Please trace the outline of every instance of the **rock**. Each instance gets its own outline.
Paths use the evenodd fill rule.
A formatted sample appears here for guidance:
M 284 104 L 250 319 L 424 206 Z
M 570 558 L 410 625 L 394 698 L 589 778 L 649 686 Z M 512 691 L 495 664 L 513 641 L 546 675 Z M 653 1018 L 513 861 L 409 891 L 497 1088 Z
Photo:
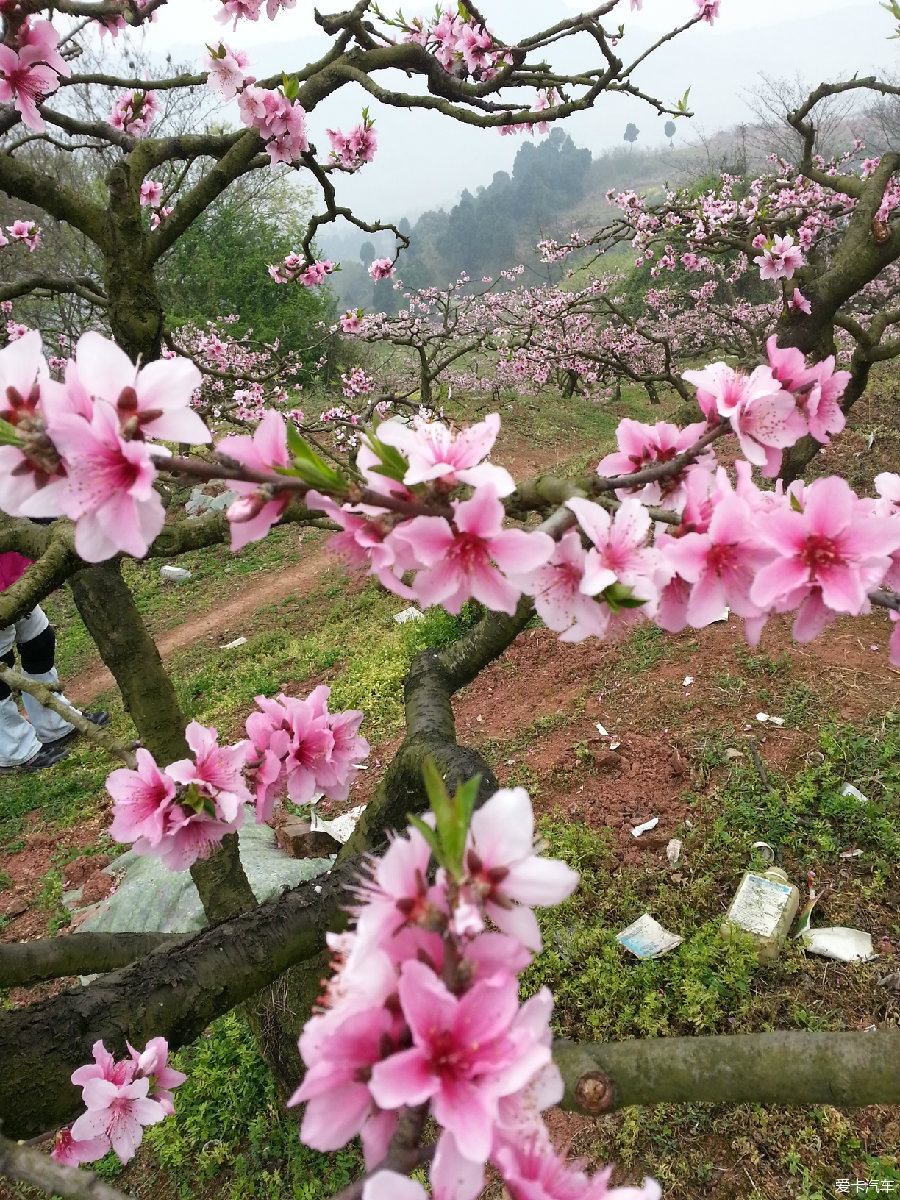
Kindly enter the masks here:
M 295 859 L 318 858 L 336 854 L 341 848 L 341 843 L 329 834 L 322 831 L 313 831 L 310 822 L 297 818 L 292 818 L 279 827 L 278 835 L 284 849 Z
M 6 915 L 10 917 L 16 917 L 23 914 L 27 911 L 28 905 L 24 898 L 20 896 L 15 896 L 9 903 L 6 908 Z
M 132 849 L 116 859 L 104 873 L 121 877 L 115 892 L 93 907 L 83 910 L 91 915 L 79 922 L 86 930 L 116 932 L 192 932 L 205 925 L 205 918 L 197 891 L 189 872 L 171 872 L 157 858 L 136 856 Z M 272 829 L 265 825 L 247 824 L 238 833 L 241 860 L 256 899 L 261 903 L 292 887 L 328 872 L 332 866 L 329 858 L 309 859 L 299 863 L 277 848 Z

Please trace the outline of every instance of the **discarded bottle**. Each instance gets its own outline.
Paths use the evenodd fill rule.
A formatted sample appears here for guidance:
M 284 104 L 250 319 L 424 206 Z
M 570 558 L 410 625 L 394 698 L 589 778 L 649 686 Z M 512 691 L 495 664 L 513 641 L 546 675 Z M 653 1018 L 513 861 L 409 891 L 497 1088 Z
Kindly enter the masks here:
M 746 871 L 721 927 L 721 935 L 727 939 L 735 927 L 751 935 L 758 946 L 757 956 L 760 963 L 774 961 L 789 932 L 799 907 L 799 889 L 789 883 L 785 871 L 773 866 L 762 875 Z
M 160 576 L 165 581 L 179 583 L 186 581 L 192 577 L 192 572 L 186 569 L 171 565 L 165 565 L 160 568 Z

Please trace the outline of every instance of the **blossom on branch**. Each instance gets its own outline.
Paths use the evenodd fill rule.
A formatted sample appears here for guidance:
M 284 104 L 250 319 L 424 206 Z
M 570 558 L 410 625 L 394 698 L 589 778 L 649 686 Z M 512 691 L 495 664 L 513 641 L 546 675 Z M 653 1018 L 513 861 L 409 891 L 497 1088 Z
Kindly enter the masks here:
M 143 1053 L 128 1045 L 130 1057 L 116 1063 L 100 1039 L 93 1046 L 94 1063 L 77 1069 L 71 1076 L 73 1084 L 82 1088 L 82 1098 L 88 1110 L 70 1127 L 58 1134 L 51 1156 L 63 1165 L 74 1166 L 101 1159 L 111 1148 L 123 1163 L 130 1162 L 141 1143 L 144 1126 L 158 1123 L 174 1112 L 172 1090 L 185 1081 L 186 1075 L 168 1066 L 168 1045 L 164 1037 L 150 1039 Z

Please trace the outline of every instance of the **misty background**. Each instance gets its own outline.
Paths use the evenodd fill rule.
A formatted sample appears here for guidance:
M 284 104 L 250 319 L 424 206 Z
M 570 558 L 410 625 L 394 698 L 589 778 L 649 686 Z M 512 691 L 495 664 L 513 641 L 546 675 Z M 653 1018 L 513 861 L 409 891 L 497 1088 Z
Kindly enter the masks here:
M 758 166 L 760 140 L 753 135 L 773 98 L 761 72 L 789 95 L 800 95 L 820 82 L 874 73 L 891 78 L 896 72 L 897 46 L 892 19 L 875 0 L 722 0 L 722 13 L 713 26 L 702 23 L 655 51 L 636 73 L 635 82 L 645 91 L 672 106 L 690 87 L 691 120 L 680 118 L 671 138 L 664 133 L 668 119 L 633 97 L 606 94 L 591 111 L 574 115 L 546 135 L 502 137 L 497 130 L 477 130 L 433 113 L 383 107 L 360 89 L 343 88 L 308 116 L 308 135 L 322 157 L 328 150 L 326 128 L 352 128 L 367 104 L 378 136 L 377 156 L 356 175 L 333 175 L 338 201 L 367 221 L 391 221 L 413 235 L 413 247 L 401 260 L 400 275 L 411 287 L 446 282 L 461 268 L 483 275 L 523 259 L 537 236 L 564 236 L 577 225 L 602 220 L 606 187 L 652 188 L 666 182 L 676 184 L 724 166 Z M 162 9 L 156 23 L 135 39 L 144 52 L 200 68 L 207 43 L 221 39 L 250 53 L 249 72 L 258 78 L 299 69 L 327 46 L 305 1 L 272 22 L 240 22 L 236 31 L 215 21 L 211 0 L 181 0 Z M 370 256 L 393 253 L 393 235 L 370 237 L 342 223 L 322 229 L 317 240 L 321 253 L 343 263 L 332 283 L 344 306 L 386 306 L 391 285 L 383 282 L 376 297 L 364 268 Z M 638 14 L 623 0 L 605 26 L 626 26 L 617 52 L 627 63 L 694 11 L 694 0 L 647 0 Z M 569 16 L 581 6 L 558 0 L 501 0 L 490 8 L 491 29 L 497 38 L 508 43 Z M 596 49 L 590 39 L 553 46 L 553 65 L 574 69 L 594 65 Z M 872 135 L 871 127 L 855 129 L 852 114 L 836 133 L 837 148 L 851 136 Z M 237 125 L 236 104 L 222 104 L 220 120 Z M 308 186 L 303 171 L 289 178 L 302 193 Z M 637 132 L 628 143 L 623 136 L 629 125 Z M 407 20 L 420 12 L 418 8 L 404 11 Z M 528 271 L 538 271 L 532 254 Z

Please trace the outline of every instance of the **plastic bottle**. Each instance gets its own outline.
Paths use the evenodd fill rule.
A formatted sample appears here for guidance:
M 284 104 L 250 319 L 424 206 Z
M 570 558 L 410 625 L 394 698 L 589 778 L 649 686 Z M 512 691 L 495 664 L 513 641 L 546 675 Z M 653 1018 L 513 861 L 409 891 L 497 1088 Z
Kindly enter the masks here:
M 758 946 L 757 958 L 760 963 L 774 961 L 789 932 L 799 907 L 799 889 L 789 883 L 786 873 L 779 868 L 772 867 L 762 875 L 749 871 L 745 873 L 721 927 L 722 936 L 728 938 L 735 927 L 751 935 Z

